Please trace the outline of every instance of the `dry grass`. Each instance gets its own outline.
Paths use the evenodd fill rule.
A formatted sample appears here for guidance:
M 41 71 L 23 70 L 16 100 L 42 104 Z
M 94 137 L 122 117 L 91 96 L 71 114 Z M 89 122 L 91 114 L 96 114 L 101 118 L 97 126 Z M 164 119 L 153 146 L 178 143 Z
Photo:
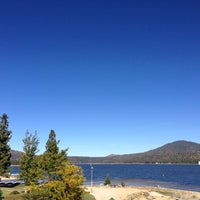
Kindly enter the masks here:
M 15 187 L 10 188 L 6 187 L 2 187 L 0 188 L 3 193 L 4 200 L 17 200 L 21 199 L 21 196 L 22 194 L 25 190 L 25 185 L 23 184 L 21 184 Z M 13 191 L 16 191 L 20 193 L 18 194 L 10 194 L 14 192 Z

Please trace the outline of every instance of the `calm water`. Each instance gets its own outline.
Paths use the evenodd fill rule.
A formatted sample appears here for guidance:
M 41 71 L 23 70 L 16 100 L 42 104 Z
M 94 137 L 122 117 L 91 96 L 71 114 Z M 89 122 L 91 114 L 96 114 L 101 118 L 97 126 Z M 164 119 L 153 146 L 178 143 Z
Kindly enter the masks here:
M 139 186 L 156 186 L 187 190 L 200 191 L 200 165 L 184 165 L 160 164 L 156 165 L 150 164 L 92 164 L 93 170 L 91 170 L 91 165 L 87 164 L 83 164 L 81 165 L 86 180 L 85 184 L 89 185 L 91 182 L 91 171 L 93 175 L 93 184 L 98 185 L 103 184 L 106 174 L 109 174 L 112 184 L 119 184 L 123 181 L 126 185 Z M 18 167 L 13 167 L 13 173 L 18 173 L 19 171 Z

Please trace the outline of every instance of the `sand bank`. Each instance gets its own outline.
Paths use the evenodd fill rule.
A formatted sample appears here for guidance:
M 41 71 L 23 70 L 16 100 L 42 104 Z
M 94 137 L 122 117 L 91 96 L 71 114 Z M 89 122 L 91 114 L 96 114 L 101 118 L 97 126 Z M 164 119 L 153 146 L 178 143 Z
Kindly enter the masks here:
M 0 180 L 3 181 L 4 181 L 7 180 L 5 181 L 10 180 L 15 180 L 19 179 L 19 174 L 11 174 L 9 178 L 4 177 L 0 176 Z
M 93 187 L 87 187 L 87 191 L 89 191 L 96 199 L 97 200 L 108 200 L 112 198 L 114 198 L 114 200 L 199 200 L 200 198 L 200 193 L 198 192 L 187 191 L 170 189 L 162 188 L 142 187 L 131 187 L 133 186 L 127 187 L 111 187 L 99 186 L 95 186 Z

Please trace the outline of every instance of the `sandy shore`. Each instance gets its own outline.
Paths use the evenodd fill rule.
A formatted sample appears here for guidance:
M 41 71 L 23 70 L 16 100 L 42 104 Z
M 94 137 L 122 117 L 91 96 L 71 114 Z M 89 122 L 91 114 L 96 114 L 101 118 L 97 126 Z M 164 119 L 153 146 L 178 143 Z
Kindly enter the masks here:
M 96 199 L 97 200 L 108 200 L 112 198 L 115 200 L 200 200 L 200 194 L 199 192 L 195 192 L 179 190 L 161 188 L 143 187 L 115 187 L 95 186 L 93 187 L 87 187 L 87 191 L 89 191 Z
M 3 181 L 4 181 L 7 180 L 5 181 L 10 180 L 15 180 L 19 178 L 19 174 L 11 174 L 9 178 L 4 177 L 0 176 L 0 180 Z

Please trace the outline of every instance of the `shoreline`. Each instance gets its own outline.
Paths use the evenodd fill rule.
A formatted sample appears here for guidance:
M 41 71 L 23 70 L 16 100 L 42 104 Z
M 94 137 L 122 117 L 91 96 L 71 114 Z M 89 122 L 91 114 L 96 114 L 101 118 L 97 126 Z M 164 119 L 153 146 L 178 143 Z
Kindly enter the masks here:
M 15 180 L 19 180 L 19 174 L 11 174 L 9 175 L 11 176 L 7 177 L 0 176 L 0 181 L 10 181 L 8 180 L 12 181 Z
M 173 189 L 177 190 L 186 191 L 196 192 L 200 192 L 200 187 L 197 185 L 182 185 L 178 183 L 174 182 L 160 181 L 148 179 L 124 179 L 118 178 L 120 179 L 111 179 L 111 186 L 114 187 L 121 187 L 121 185 L 122 181 L 125 185 L 125 187 L 145 187 L 162 188 Z M 93 186 L 96 187 L 103 186 L 104 182 L 104 180 L 94 181 L 93 179 Z M 91 185 L 91 181 L 87 181 L 82 185 L 86 186 L 90 186 Z

